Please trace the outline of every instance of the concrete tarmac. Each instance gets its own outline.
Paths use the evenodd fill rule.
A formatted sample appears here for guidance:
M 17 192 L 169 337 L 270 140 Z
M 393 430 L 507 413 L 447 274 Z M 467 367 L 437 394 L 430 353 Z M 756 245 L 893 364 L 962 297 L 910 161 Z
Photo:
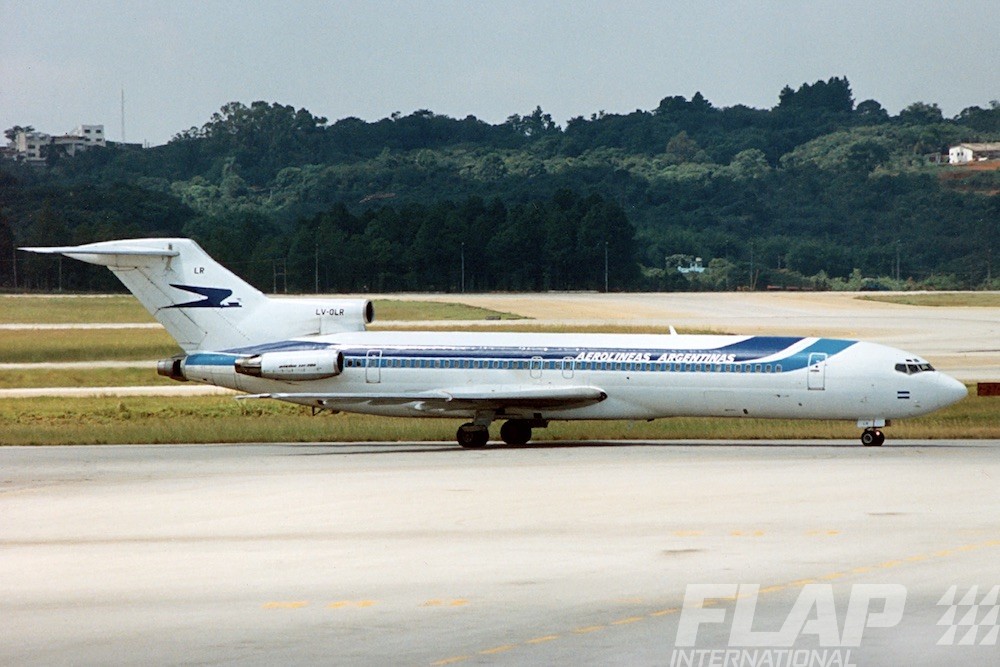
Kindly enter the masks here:
M 445 443 L 412 443 L 0 448 L 0 663 L 8 665 L 151 664 L 253 664 L 422 665 L 469 664 L 693 665 L 768 664 L 941 665 L 1000 664 L 996 586 L 1000 586 L 1000 441 L 891 441 L 880 449 L 844 442 L 587 442 L 464 451 Z

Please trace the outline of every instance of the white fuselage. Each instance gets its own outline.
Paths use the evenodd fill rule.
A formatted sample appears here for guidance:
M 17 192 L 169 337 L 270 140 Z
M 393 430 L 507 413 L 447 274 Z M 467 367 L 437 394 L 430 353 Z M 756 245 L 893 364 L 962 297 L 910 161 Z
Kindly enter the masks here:
M 475 410 L 463 405 L 452 408 L 415 400 L 408 402 L 356 401 L 347 406 L 318 399 L 316 395 L 391 395 L 435 389 L 476 388 L 497 392 L 534 387 L 595 387 L 607 394 L 607 399 L 580 407 L 508 407 L 494 417 L 556 420 L 579 419 L 650 419 L 680 416 L 843 419 L 875 422 L 924 414 L 951 404 L 967 394 L 964 385 L 934 370 L 910 373 L 897 369 L 930 366 L 913 355 L 879 344 L 820 338 L 783 338 L 739 336 L 399 332 L 352 332 L 311 338 L 298 347 L 295 340 L 259 348 L 189 355 L 184 365 L 186 378 L 257 394 L 285 394 L 284 400 L 363 413 L 391 416 L 475 417 Z M 233 360 L 270 349 L 318 349 L 324 345 L 344 352 L 344 371 L 337 376 L 318 380 L 280 381 L 242 375 L 233 371 Z

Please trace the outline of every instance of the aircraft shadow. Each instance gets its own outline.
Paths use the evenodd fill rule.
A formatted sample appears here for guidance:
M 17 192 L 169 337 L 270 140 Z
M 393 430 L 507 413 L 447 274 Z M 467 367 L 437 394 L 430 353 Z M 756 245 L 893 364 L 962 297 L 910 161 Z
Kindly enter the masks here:
M 856 449 L 860 451 L 875 451 L 895 449 L 925 448 L 936 449 L 973 449 L 984 445 L 970 443 L 966 444 L 923 441 L 910 441 L 887 444 L 880 448 L 872 447 L 866 448 L 853 440 L 835 441 L 787 441 L 777 442 L 755 441 L 703 441 L 681 440 L 645 441 L 584 440 L 580 441 L 547 441 L 533 442 L 523 445 L 509 445 L 501 443 L 491 443 L 484 448 L 465 450 L 457 444 L 444 442 L 438 444 L 425 442 L 413 443 L 299 443 L 284 445 L 293 448 L 321 448 L 323 451 L 311 451 L 295 452 L 295 456 L 363 456 L 408 453 L 449 453 L 457 451 L 480 452 L 523 450 L 596 449 L 635 447 L 671 449 L 744 448 L 813 450 L 828 449 Z

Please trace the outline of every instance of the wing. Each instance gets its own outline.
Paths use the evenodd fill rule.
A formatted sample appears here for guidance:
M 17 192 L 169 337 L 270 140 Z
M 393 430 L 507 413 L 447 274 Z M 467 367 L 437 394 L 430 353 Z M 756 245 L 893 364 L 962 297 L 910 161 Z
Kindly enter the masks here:
M 500 385 L 496 386 L 471 386 L 407 392 L 315 393 L 303 392 L 271 393 L 240 396 L 239 399 L 268 398 L 298 402 L 305 402 L 329 408 L 350 411 L 362 405 L 400 405 L 412 403 L 416 409 L 430 412 L 458 410 L 501 410 L 505 408 L 548 409 L 571 409 L 595 404 L 607 399 L 607 393 L 598 387 L 587 386 L 528 387 Z

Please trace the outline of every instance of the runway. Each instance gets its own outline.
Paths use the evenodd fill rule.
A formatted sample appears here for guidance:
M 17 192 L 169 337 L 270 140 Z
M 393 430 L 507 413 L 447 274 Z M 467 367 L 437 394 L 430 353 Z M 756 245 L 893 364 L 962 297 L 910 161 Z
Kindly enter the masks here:
M 821 664 L 890 665 L 998 664 L 996 601 L 989 592 L 1000 583 L 1000 441 L 893 441 L 883 448 L 862 448 L 852 442 L 587 442 L 467 451 L 442 443 L 115 446 L 0 449 L 0 663 L 23 665 L 112 664 L 471 664 L 697 665 L 767 650 L 773 665 L 790 664 L 796 652 Z M 703 608 L 683 608 L 685 597 L 709 599 Z M 748 609 L 758 644 L 746 645 Z

